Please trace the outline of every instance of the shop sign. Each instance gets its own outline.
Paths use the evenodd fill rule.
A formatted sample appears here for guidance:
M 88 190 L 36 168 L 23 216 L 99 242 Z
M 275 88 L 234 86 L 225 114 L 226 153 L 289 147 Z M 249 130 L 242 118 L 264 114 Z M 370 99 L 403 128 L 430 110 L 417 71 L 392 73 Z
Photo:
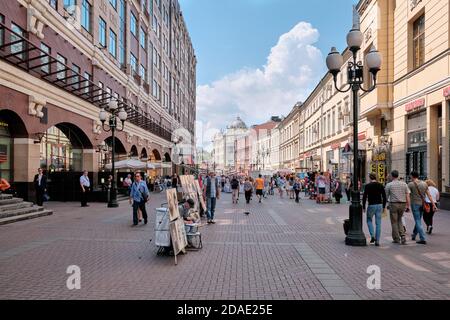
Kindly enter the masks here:
M 2 163 L 7 162 L 8 158 L 7 149 L 7 145 L 2 145 L 4 144 L 0 145 L 0 163 Z
M 405 111 L 407 112 L 411 112 L 419 109 L 425 106 L 425 99 L 423 98 L 412 102 L 405 105 Z
M 378 172 L 377 167 L 377 166 L 374 162 L 372 165 L 371 163 L 371 173 L 377 174 L 377 170 Z
M 375 154 L 373 157 L 373 161 L 386 161 L 386 154 L 385 152 L 381 152 L 383 153 Z
M 450 99 L 450 86 L 446 88 L 443 90 L 443 95 L 446 99 Z
M 358 140 L 361 141 L 366 140 L 366 133 L 360 133 L 358 136 Z
M 340 147 L 340 143 L 335 143 L 331 145 L 331 149 L 334 150 L 341 148 Z
M 378 179 L 380 183 L 384 184 L 385 182 L 385 165 L 383 164 L 378 164 Z
M 1 121 L 0 122 L 0 126 L 3 127 L 9 127 L 8 123 Z

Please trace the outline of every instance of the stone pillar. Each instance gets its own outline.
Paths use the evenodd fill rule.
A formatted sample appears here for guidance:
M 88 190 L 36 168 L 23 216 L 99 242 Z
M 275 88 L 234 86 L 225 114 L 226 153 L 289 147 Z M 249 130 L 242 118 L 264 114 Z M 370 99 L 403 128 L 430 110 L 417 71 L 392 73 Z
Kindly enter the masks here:
M 442 177 L 440 177 L 442 180 L 442 191 L 448 191 L 450 192 L 450 187 L 446 190 L 446 186 L 450 186 L 450 147 L 449 138 L 450 130 L 450 100 L 444 100 L 442 103 L 442 163 Z
M 37 170 L 40 166 L 40 144 L 35 144 L 33 139 L 23 138 L 14 138 L 14 162 L 13 166 L 14 176 L 14 183 L 20 196 L 27 200 L 34 201 L 35 193 L 33 187 L 33 183 L 34 175 L 37 174 Z
M 437 182 L 437 181 L 443 177 L 438 177 L 438 168 L 437 164 L 439 160 L 438 130 L 438 106 L 432 106 L 427 108 L 427 140 L 429 141 L 428 145 L 427 156 L 427 177 Z

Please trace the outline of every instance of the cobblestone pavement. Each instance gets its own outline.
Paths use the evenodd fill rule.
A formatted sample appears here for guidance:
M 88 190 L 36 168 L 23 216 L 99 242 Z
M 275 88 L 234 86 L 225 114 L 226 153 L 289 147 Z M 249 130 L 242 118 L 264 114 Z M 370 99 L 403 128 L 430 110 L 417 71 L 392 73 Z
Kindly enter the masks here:
M 48 203 L 55 212 L 52 216 L 17 223 L 0 227 L 0 299 L 266 299 L 450 299 L 450 212 L 440 212 L 436 217 L 434 234 L 430 237 L 428 246 L 420 246 L 409 240 L 407 247 L 391 244 L 389 221 L 383 220 L 382 246 L 378 248 L 371 246 L 363 248 L 345 246 L 342 222 L 348 214 L 348 205 L 318 205 L 309 200 L 302 200 L 300 204 L 274 196 L 261 203 L 231 205 L 231 195 L 225 194 L 218 203 L 216 225 L 202 227 L 204 248 L 197 252 L 190 252 L 178 258 L 178 266 L 174 265 L 174 258 L 156 256 L 157 248 L 150 240 L 154 237 L 154 209 L 165 201 L 163 194 L 153 196 L 148 208 L 151 217 L 148 225 L 131 229 L 131 207 L 125 202 L 117 209 L 107 209 L 105 204 L 93 204 L 88 208 L 80 208 L 77 203 Z M 65 284 L 69 275 L 65 272 L 70 264 L 81 267 L 81 290 L 68 290 Z M 381 290 L 367 289 L 367 268 L 372 265 L 380 266 L 381 273 Z M 413 227 L 413 219 L 408 215 L 407 226 L 409 234 Z M 247 217 L 243 211 L 250 211 Z

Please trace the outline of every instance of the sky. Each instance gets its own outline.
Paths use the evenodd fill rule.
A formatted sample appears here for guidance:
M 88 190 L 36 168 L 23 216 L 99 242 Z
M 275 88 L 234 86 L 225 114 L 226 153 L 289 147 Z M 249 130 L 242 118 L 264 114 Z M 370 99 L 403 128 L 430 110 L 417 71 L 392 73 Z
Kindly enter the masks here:
M 214 135 L 218 130 L 223 129 L 239 115 L 248 126 L 266 122 L 273 116 L 286 116 L 297 102 L 305 100 L 326 72 L 325 59 L 331 47 L 336 46 L 341 52 L 345 47 L 345 38 L 352 25 L 352 5 L 358 2 L 354 0 L 179 0 L 197 58 L 197 120 L 196 131 L 197 145 L 204 146 L 207 150 Z

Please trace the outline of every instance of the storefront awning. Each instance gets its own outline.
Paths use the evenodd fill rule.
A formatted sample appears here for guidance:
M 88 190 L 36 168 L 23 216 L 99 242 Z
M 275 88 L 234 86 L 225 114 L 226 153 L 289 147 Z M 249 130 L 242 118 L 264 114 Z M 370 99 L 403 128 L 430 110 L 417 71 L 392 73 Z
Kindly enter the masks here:
M 114 163 L 115 167 L 115 169 L 119 170 L 120 169 L 155 169 L 155 168 L 152 164 L 132 159 L 127 159 L 129 160 L 125 160 L 119 161 Z M 108 170 L 112 170 L 112 164 L 108 164 L 104 167 Z

